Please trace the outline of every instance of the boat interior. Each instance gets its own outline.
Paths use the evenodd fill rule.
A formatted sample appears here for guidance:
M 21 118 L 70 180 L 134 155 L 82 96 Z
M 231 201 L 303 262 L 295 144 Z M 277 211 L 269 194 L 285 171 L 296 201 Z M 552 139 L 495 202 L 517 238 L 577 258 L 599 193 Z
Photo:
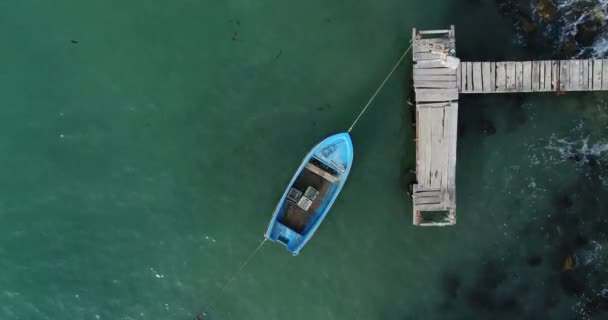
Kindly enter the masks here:
M 295 198 L 286 200 L 279 220 L 283 225 L 300 234 L 304 234 L 310 229 L 321 213 L 327 204 L 326 196 L 332 193 L 336 188 L 339 182 L 339 172 L 335 169 L 319 160 L 314 157 L 306 164 L 306 166 L 291 187 L 294 193 L 296 193 Z M 302 199 L 308 196 L 309 192 L 314 194 L 308 198 L 312 200 Z

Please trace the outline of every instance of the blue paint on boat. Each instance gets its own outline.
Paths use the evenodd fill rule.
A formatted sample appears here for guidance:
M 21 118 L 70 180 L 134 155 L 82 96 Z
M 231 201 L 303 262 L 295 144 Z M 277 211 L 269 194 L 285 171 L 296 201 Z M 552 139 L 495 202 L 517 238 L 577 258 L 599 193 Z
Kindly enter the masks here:
M 298 254 L 314 234 L 332 206 L 345 183 L 352 166 L 353 156 L 353 145 L 349 133 L 345 132 L 332 135 L 317 144 L 305 157 L 285 191 L 274 212 L 265 235 L 266 238 L 283 245 L 294 255 Z

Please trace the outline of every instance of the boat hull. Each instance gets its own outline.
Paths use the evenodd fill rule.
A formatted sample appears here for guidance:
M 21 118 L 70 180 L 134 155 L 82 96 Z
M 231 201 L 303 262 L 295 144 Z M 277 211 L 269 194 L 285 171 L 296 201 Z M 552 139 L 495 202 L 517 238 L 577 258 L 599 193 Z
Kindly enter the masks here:
M 332 135 L 315 145 L 305 157 L 288 185 L 274 211 L 264 237 L 283 245 L 294 255 L 298 254 L 312 237 L 328 213 L 344 185 L 351 169 L 353 158 L 353 147 L 350 135 L 346 132 Z M 317 197 L 306 198 L 311 193 Z M 294 197 L 301 199 L 296 204 Z

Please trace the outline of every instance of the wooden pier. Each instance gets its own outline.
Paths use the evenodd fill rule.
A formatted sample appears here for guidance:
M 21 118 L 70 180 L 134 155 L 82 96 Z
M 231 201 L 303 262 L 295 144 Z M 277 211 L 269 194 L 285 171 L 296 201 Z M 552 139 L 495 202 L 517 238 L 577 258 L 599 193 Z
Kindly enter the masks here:
M 608 90 L 608 60 L 591 59 L 589 60 L 556 60 L 534 61 L 488 62 L 462 62 L 457 73 L 457 88 L 460 93 L 488 93 L 533 92 L 588 91 Z
M 456 224 L 456 156 L 458 113 L 458 98 L 460 93 L 467 94 L 540 92 L 593 91 L 608 90 L 608 59 L 521 61 L 499 62 L 460 62 L 456 55 L 454 25 L 450 29 L 421 31 L 414 29 L 412 34 L 413 82 L 416 104 L 416 173 L 417 183 L 412 186 L 413 210 L 413 224 L 421 226 L 440 226 Z
M 414 214 L 414 224 L 423 226 L 430 225 L 450 225 L 456 223 L 456 192 L 455 188 L 456 150 L 458 110 L 458 60 L 454 56 L 455 50 L 454 27 L 449 30 L 413 31 L 413 74 L 416 103 L 416 168 L 417 184 L 413 185 L 412 191 Z M 439 219 L 422 217 L 426 212 L 426 216 L 439 215 Z

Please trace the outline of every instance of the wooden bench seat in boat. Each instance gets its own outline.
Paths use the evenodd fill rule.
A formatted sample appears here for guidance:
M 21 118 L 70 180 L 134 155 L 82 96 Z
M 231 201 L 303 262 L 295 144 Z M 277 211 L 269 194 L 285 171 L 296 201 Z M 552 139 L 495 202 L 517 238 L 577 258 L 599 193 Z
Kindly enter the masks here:
M 308 162 L 306 166 L 306 169 L 318 175 L 328 181 L 334 184 L 338 184 L 340 180 L 336 177 L 334 176 L 322 169 L 312 163 Z

